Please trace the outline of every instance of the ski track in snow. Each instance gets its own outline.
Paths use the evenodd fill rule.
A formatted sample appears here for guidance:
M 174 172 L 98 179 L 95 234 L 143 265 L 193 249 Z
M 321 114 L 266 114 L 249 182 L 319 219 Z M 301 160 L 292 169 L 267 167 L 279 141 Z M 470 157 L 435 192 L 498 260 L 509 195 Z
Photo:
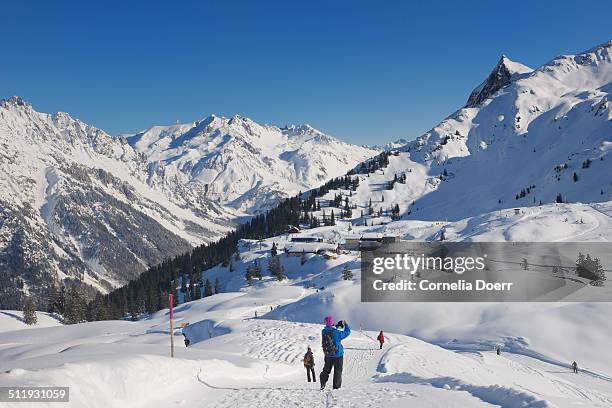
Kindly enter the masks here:
M 274 385 L 267 387 L 250 387 L 231 389 L 224 389 L 228 392 L 221 400 L 215 403 L 214 407 L 235 407 L 238 400 L 245 406 L 256 407 L 342 407 L 355 406 L 355 399 L 362 399 L 371 403 L 359 406 L 383 406 L 386 401 L 416 396 L 410 391 L 391 390 L 388 386 L 371 382 L 370 378 L 376 371 L 380 357 L 385 352 L 377 349 L 375 342 L 361 332 L 354 331 L 349 338 L 343 341 L 346 350 L 343 373 L 343 389 L 331 391 L 333 372 L 325 391 L 320 391 L 318 379 L 316 383 L 306 383 L 305 372 L 301 376 L 280 386 Z M 268 320 L 252 321 L 252 327 L 245 334 L 245 341 L 241 343 L 246 347 L 243 355 L 268 361 L 302 365 L 301 360 L 308 344 L 314 349 L 320 340 L 317 335 L 305 333 L 306 324 L 287 322 L 279 326 L 270 326 Z M 316 360 L 315 372 L 318 378 L 323 365 L 320 352 L 315 354 Z M 215 387 L 203 382 L 207 387 Z
M 380 374 L 384 369 L 383 358 L 396 347 L 406 345 L 393 335 L 387 335 L 387 341 L 383 350 L 379 350 L 373 337 L 362 331 L 354 330 L 350 337 L 343 341 L 345 352 L 342 390 L 331 390 L 331 375 L 325 391 L 319 391 L 319 383 L 305 383 L 304 374 L 264 386 L 237 388 L 218 388 L 201 381 L 205 386 L 226 391 L 225 395 L 213 403 L 215 407 L 234 407 L 238 406 L 261 407 L 380 407 L 422 404 L 424 395 L 417 391 L 426 388 L 438 389 L 445 397 L 441 401 L 451 398 L 452 394 L 458 394 L 470 401 L 469 406 L 530 407 L 552 407 L 561 406 L 547 400 L 541 393 L 518 381 L 510 385 L 479 385 L 463 379 L 447 376 L 425 378 L 409 372 L 386 375 Z M 586 406 L 612 406 L 612 400 L 610 396 L 555 376 L 558 372 L 551 369 L 559 366 L 526 356 L 507 353 L 503 356 L 495 356 L 491 353 L 470 353 L 483 371 L 493 378 L 500 373 L 495 368 L 501 365 L 506 372 L 521 374 L 538 378 L 555 389 L 560 396 L 583 401 Z M 251 328 L 245 334 L 244 355 L 262 360 L 300 365 L 305 346 L 320 339 L 308 334 L 307 325 L 298 323 L 286 323 L 271 327 L 268 321 L 253 321 Z M 425 354 L 414 354 L 410 364 L 418 370 L 428 370 L 443 363 Z M 317 362 L 315 371 L 318 376 L 322 367 L 321 353 L 315 351 Z M 586 375 L 587 381 L 607 382 L 602 378 Z M 452 406 L 442 402 L 430 406 Z M 534 362 L 543 367 L 531 367 Z M 465 352 L 452 352 L 461 356 Z

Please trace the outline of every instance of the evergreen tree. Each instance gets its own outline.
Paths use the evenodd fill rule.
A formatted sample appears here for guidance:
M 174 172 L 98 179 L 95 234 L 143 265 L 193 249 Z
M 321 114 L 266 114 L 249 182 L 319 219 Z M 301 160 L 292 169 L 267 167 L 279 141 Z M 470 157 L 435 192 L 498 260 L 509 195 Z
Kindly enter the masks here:
M 157 295 L 158 295 L 157 302 L 157 310 L 161 310 L 165 309 L 169 307 L 169 298 L 168 293 L 162 290 L 158 290 Z
M 336 224 L 335 219 L 335 215 L 333 210 L 332 209 L 329 223 L 330 226 L 335 226 Z
M 190 300 L 196 300 L 197 298 L 197 293 L 196 295 L 197 288 L 197 284 L 194 282 L 193 277 L 193 273 L 192 276 L 190 280 L 189 291 L 190 296 Z
M 249 286 L 252 285 L 253 279 L 253 269 L 251 265 L 250 265 L 246 268 L 245 277 L 245 278 Z
M 576 173 L 574 171 L 573 176 L 573 182 L 577 182 L 578 181 L 578 177 Z
M 276 257 L 271 258 L 269 262 L 268 268 L 270 272 L 273 276 L 277 278 L 277 280 L 281 281 L 287 278 L 286 274 L 285 273 L 284 267 L 281 262 L 279 256 L 274 256 Z
M 605 272 L 601 263 L 598 258 L 593 259 L 588 253 L 586 256 L 581 253 L 579 253 L 576 263 L 576 274 L 581 277 L 589 279 L 593 281 L 601 281 L 606 280 Z
M 104 320 L 109 318 L 106 306 L 103 295 L 102 296 L 99 292 L 94 298 L 88 305 L 87 310 L 87 321 L 97 321 Z
M 129 300 L 128 311 L 131 320 L 133 321 L 137 321 L 138 319 L 138 313 L 135 299 L 131 296 Z
M 50 289 L 48 297 L 48 301 L 47 310 L 50 313 L 54 313 L 59 315 L 63 315 L 64 311 L 65 303 L 65 287 L 63 287 L 59 290 L 54 283 Z
M 204 296 L 207 297 L 212 296 L 213 294 L 213 290 L 210 281 L 207 279 L 206 278 L 204 289 Z
M 523 258 L 522 263 L 521 261 L 521 266 L 523 270 L 529 270 L 529 266 L 528 262 L 526 258 Z
M 65 306 L 64 319 L 65 323 L 69 324 L 73 324 L 80 323 L 86 321 L 87 309 L 87 303 L 84 297 L 75 286 L 71 286 L 66 293 L 66 301 Z
M 29 296 L 24 300 L 23 313 L 23 319 L 25 324 L 29 325 L 33 325 L 37 323 L 36 306 L 31 296 Z
M 216 278 L 215 281 L 214 289 L 214 293 L 217 294 L 221 293 L 221 284 L 219 278 Z
M 253 277 L 258 279 L 261 280 L 262 280 L 261 265 L 260 265 L 258 260 L 255 260 L 253 264 Z
M 347 267 L 349 266 L 345 264 L 344 268 L 342 272 L 342 276 L 343 280 L 351 280 L 353 279 L 353 275 L 352 271 Z
M 147 313 L 152 313 L 159 309 L 157 309 L 157 294 L 156 290 L 153 285 L 149 285 L 146 289 L 146 296 L 145 300 L 146 310 Z
M 178 297 L 178 293 L 175 285 L 172 282 L 171 291 L 171 292 L 173 296 L 173 307 L 179 306 L 178 305 L 178 301 L 179 301 Z
M 187 281 L 186 276 L 187 275 L 183 274 L 181 276 L 181 292 L 184 294 L 188 293 L 187 292 Z
M 144 293 L 144 289 L 140 288 L 137 293 L 136 300 L 136 312 L 140 315 L 146 312 L 146 305 Z M 185 294 L 188 295 L 189 291 Z

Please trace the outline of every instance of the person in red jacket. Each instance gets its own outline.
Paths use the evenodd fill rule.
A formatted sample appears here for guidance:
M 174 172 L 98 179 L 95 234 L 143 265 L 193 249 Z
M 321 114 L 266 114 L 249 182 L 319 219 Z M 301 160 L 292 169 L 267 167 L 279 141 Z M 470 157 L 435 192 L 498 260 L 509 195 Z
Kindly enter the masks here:
M 384 335 L 382 329 L 377 337 L 378 342 L 379 340 L 380 346 L 380 350 L 381 348 L 382 350 L 385 339 Z

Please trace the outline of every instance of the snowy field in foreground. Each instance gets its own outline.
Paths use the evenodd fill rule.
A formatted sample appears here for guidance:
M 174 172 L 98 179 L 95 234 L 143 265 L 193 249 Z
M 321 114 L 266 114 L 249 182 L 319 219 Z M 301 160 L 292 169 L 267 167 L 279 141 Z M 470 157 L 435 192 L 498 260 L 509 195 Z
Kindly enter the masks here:
M 610 372 L 590 371 L 572 375 L 567 365 L 543 355 L 505 352 L 499 357 L 491 350 L 467 346 L 459 353 L 407 336 L 388 333 L 384 351 L 380 351 L 375 340 L 376 332 L 355 329 L 345 343 L 346 352 L 343 388 L 337 391 L 319 391 L 316 384 L 306 383 L 301 359 L 307 346 L 312 346 L 315 352 L 317 374 L 322 366 L 322 352 L 320 348 L 320 325 L 251 317 L 255 308 L 264 309 L 275 303 L 281 293 L 273 287 L 262 291 L 221 294 L 177 307 L 176 323 L 191 322 L 187 332 L 194 342 L 188 349 L 183 346 L 180 334 L 176 331 L 177 359 L 168 358 L 169 336 L 166 310 L 138 322 L 96 322 L 70 326 L 11 331 L 0 334 L 0 385 L 47 385 L 70 386 L 72 407 L 198 407 L 202 406 L 221 407 L 347 407 L 362 406 L 385 407 L 569 407 L 612 407 L 612 376 Z M 575 325 L 575 333 L 565 333 L 559 343 L 579 336 L 580 329 Z M 608 354 L 609 343 L 602 338 L 601 353 Z M 298 289 L 287 295 L 303 296 Z M 17 408 L 29 405 L 18 403 Z
M 176 307 L 176 326 L 189 322 L 186 332 L 193 344 L 185 349 L 179 328 L 176 332 L 177 358 L 169 359 L 169 330 L 167 309 L 137 322 L 111 321 L 61 326 L 53 319 L 39 312 L 39 327 L 23 330 L 19 312 L 0 312 L 0 385 L 53 385 L 70 387 L 72 407 L 258 407 L 379 407 L 612 407 L 612 326 L 608 323 L 612 312 L 612 303 L 392 303 L 366 304 L 360 302 L 358 252 L 346 252 L 334 260 L 310 255 L 302 266 L 299 257 L 280 256 L 289 279 L 278 283 L 265 271 L 273 241 L 282 253 L 288 237 L 277 237 L 258 243 L 244 240 L 240 246 L 240 260 L 234 263 L 234 273 L 219 265 L 203 274 L 206 279 L 220 278 L 224 293 Z M 532 239 L 547 241 L 611 241 L 610 202 L 599 205 L 552 205 L 523 209 L 520 215 L 496 212 L 454 222 L 402 221 L 375 227 L 353 227 L 360 232 L 391 232 L 408 239 L 429 240 L 444 226 L 449 240 L 489 241 Z M 320 392 L 315 384 L 307 384 L 301 360 L 308 344 L 314 348 L 317 374 L 322 367 L 319 323 L 326 313 L 349 320 L 355 332 L 347 339 L 343 390 Z M 337 226 L 312 229 L 308 232 L 339 242 L 348 231 L 348 224 L 339 221 Z M 263 280 L 247 287 L 244 277 L 246 265 L 258 258 L 265 272 Z M 382 328 L 389 338 L 383 351 L 376 350 L 375 334 Z M 343 281 L 341 277 L 345 264 L 355 273 L 353 281 Z M 571 373 L 568 365 L 575 359 L 583 371 L 577 375 Z M 496 345 L 504 346 L 500 357 L 492 351 Z M 29 406 L 20 402 L 16 408 Z

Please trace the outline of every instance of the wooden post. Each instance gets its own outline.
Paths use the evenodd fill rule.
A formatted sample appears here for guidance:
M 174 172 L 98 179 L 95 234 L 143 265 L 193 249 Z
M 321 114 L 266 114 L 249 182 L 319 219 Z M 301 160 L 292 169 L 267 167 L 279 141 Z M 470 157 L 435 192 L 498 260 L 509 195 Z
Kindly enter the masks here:
M 170 327 L 170 335 L 171 353 L 171 357 L 174 358 L 174 337 L 173 316 L 173 297 L 172 293 L 170 293 L 169 298 L 169 307 Z

